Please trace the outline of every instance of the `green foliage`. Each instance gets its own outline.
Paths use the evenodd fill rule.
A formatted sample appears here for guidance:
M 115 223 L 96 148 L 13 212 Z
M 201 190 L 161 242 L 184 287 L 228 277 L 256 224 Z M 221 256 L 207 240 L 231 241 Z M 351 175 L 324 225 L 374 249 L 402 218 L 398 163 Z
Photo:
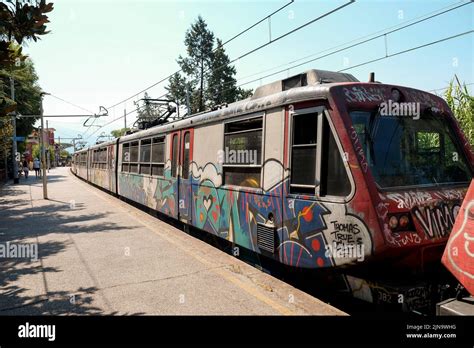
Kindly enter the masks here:
M 168 98 L 181 104 L 188 104 L 188 98 L 191 113 L 203 111 L 208 108 L 213 108 L 219 104 L 228 103 L 247 98 L 252 95 L 252 90 L 247 90 L 237 87 L 235 78 L 236 72 L 235 67 L 229 64 L 230 60 L 225 51 L 222 45 L 222 41 L 218 38 L 215 46 L 214 34 L 208 29 L 207 25 L 200 15 L 194 24 L 192 24 L 190 29 L 186 31 L 184 42 L 187 50 L 187 57 L 179 56 L 177 61 L 183 71 L 184 76 L 178 73 L 172 76 L 169 81 L 169 85 L 166 88 L 168 92 Z
M 23 40 L 32 40 L 37 41 L 41 35 L 49 33 L 46 29 L 46 24 L 49 23 L 48 17 L 44 14 L 51 12 L 53 9 L 53 3 L 48 3 L 44 0 L 39 1 L 11 0 L 6 0 L 6 2 L 0 4 L 0 37 L 6 41 L 11 41 L 15 40 L 18 44 L 22 44 Z
M 25 57 L 22 53 L 20 45 L 25 41 L 31 40 L 36 41 L 43 35 L 47 34 L 46 25 L 49 21 L 46 13 L 53 11 L 53 3 L 48 3 L 44 0 L 7 0 L 0 3 L 0 67 L 1 71 L 0 92 L 0 116 L 3 116 L 10 112 L 14 111 L 17 106 L 10 98 L 8 91 L 9 87 L 9 81 L 5 81 L 5 77 L 10 73 L 12 69 L 16 70 L 18 64 L 25 61 Z M 27 109 L 33 107 L 34 101 L 32 99 L 31 104 L 24 107 Z M 30 129 L 27 123 L 24 131 Z
M 41 160 L 41 148 L 39 144 L 36 144 L 32 146 L 32 155 L 33 159 L 35 158 L 39 158 L 37 159 Z M 50 163 L 53 163 L 55 159 L 55 148 L 53 145 L 49 145 L 45 148 L 45 152 L 47 149 L 49 154 Z
M 237 96 L 236 100 L 241 100 L 246 99 L 252 96 L 253 94 L 253 89 L 243 89 L 239 87 L 237 89 Z
M 111 131 L 111 135 L 116 138 L 118 138 L 126 134 L 127 131 L 130 131 L 130 128 L 120 128 L 122 129 L 113 130 Z
M 191 86 L 187 84 L 186 79 L 182 77 L 180 73 L 175 73 L 169 80 L 169 86 L 165 87 L 168 92 L 168 99 L 169 99 L 181 105 L 187 105 L 187 90 L 192 90 Z
M 133 103 L 136 105 L 137 109 L 138 119 L 141 121 L 149 121 L 154 120 L 160 117 L 161 113 L 160 107 L 150 101 L 146 100 L 150 98 L 148 94 L 145 91 L 143 100 L 135 102 Z
M 455 76 L 456 82 L 453 79 L 450 83 L 449 88 L 445 92 L 445 99 L 453 112 L 471 146 L 474 146 L 474 97 L 470 95 L 466 85 L 462 85 Z
M 435 132 L 418 132 L 416 133 L 417 139 L 417 145 L 419 152 L 432 152 L 430 151 L 438 152 L 440 149 L 440 134 Z
M 206 73 L 211 67 L 213 57 L 214 35 L 207 27 L 207 25 L 200 15 L 196 21 L 196 22 L 192 24 L 190 29 L 186 32 L 184 41 L 187 51 L 187 57 L 179 56 L 178 63 L 181 67 L 183 71 L 187 76 L 192 78 L 191 87 L 197 86 L 198 90 L 193 99 L 193 103 L 192 107 L 193 111 L 198 112 L 203 111 L 205 106 L 204 93 L 205 84 L 207 79 Z
M 60 157 L 63 158 L 67 158 L 71 155 L 70 154 L 67 150 L 61 150 L 60 153 Z
M 234 66 L 229 65 L 230 60 L 222 46 L 222 41 L 217 38 L 217 47 L 213 54 L 211 70 L 209 75 L 208 86 L 206 93 L 208 103 L 211 108 L 220 104 L 233 102 L 236 100 L 237 94 L 236 80 L 235 78 L 236 70 Z
M 9 154 L 12 143 L 13 127 L 12 128 L 11 118 L 4 117 L 0 117 L 0 151 L 2 155 L 6 150 L 7 154 Z
M 6 95 L 10 95 L 11 91 L 10 84 L 10 76 L 13 77 L 15 85 L 15 92 L 16 112 L 20 114 L 28 115 L 40 113 L 41 95 L 41 89 L 38 83 L 38 77 L 35 70 L 33 62 L 29 59 L 25 59 L 23 62 L 8 71 L 0 68 L 0 80 L 2 84 L 0 88 L 0 93 L 4 93 Z M 27 136 L 33 130 L 33 126 L 37 119 L 38 118 L 19 118 L 17 121 L 17 136 Z

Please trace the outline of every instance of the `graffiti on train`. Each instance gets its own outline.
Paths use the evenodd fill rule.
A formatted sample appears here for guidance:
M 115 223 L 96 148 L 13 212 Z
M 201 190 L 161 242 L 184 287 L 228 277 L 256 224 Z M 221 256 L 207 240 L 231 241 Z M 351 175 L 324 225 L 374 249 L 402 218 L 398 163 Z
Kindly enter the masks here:
M 397 203 L 397 208 L 402 209 L 411 209 L 416 206 L 428 204 L 435 201 L 439 200 L 443 201 L 450 200 L 457 200 L 462 201 L 464 196 L 465 196 L 466 190 L 462 190 L 448 189 L 450 190 L 432 192 L 426 191 L 412 191 L 401 193 L 391 193 L 387 194 L 387 198 Z
M 257 225 L 262 224 L 273 226 L 275 233 L 275 253 L 281 262 L 293 266 L 313 268 L 318 267 L 327 267 L 360 261 L 372 253 L 372 241 L 370 232 L 361 219 L 354 214 L 347 212 L 344 204 L 325 203 L 309 200 L 302 196 L 290 195 L 287 191 L 288 179 L 281 163 L 274 160 L 264 162 L 264 172 L 270 173 L 263 187 L 269 190 L 242 189 L 236 190 L 224 185 L 222 178 L 222 167 L 209 163 L 202 168 L 192 161 L 189 179 L 180 179 L 179 192 L 179 202 L 177 201 L 178 179 L 171 176 L 171 162 L 166 163 L 163 177 L 142 176 L 129 173 L 119 173 L 119 194 L 127 198 L 170 216 L 184 218 L 194 226 L 249 249 L 260 252 L 257 237 Z
M 459 211 L 461 203 L 466 191 L 465 189 L 450 189 L 442 191 L 411 191 L 403 193 L 390 193 L 385 196 L 390 200 L 395 203 L 398 209 L 409 210 L 417 223 L 419 224 L 421 232 L 423 230 L 425 240 L 444 238 L 448 236 L 453 226 Z M 421 240 L 417 237 L 412 241 L 418 244 Z
M 348 88 L 344 87 L 343 92 L 346 98 L 346 101 L 351 102 L 380 102 L 384 100 L 384 90 L 374 87 L 357 86 L 353 86 Z
M 450 206 L 444 203 L 442 203 L 437 206 L 431 207 L 417 207 L 413 208 L 412 213 L 421 225 L 428 239 L 444 238 L 448 236 L 454 224 L 454 222 L 458 214 L 460 208 L 460 204 L 453 204 Z
M 170 162 L 164 167 L 164 174 L 162 178 L 150 177 L 145 177 L 141 175 L 137 175 L 128 173 L 119 173 L 119 190 L 120 194 L 128 199 L 149 207 L 169 216 L 177 217 L 177 203 L 175 197 L 175 193 L 177 190 L 177 180 L 171 176 Z
M 194 213 L 192 215 L 192 223 L 197 227 L 248 248 L 252 250 L 258 250 L 257 237 L 257 224 L 268 224 L 268 217 L 272 216 L 277 242 L 276 248 L 281 262 L 294 266 L 305 267 L 326 267 L 361 260 L 372 252 L 372 243 L 370 233 L 360 218 L 346 213 L 344 206 L 339 204 L 326 204 L 297 198 L 290 198 L 287 192 L 288 179 L 280 180 L 279 184 L 272 183 L 269 190 L 264 194 L 246 190 L 235 191 L 224 186 L 216 185 L 222 183 L 222 177 L 217 168 L 210 162 L 203 168 L 193 163 L 192 167 Z M 263 164 L 272 168 L 268 173 L 279 173 L 283 174 L 283 170 L 276 170 L 275 160 Z

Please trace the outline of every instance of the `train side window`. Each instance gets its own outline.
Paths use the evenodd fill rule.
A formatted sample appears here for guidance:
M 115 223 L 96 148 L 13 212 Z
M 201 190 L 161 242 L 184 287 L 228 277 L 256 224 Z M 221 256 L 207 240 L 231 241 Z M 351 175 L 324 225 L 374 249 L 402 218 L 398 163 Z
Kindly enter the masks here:
M 245 187 L 259 188 L 261 184 L 262 141 L 263 121 L 263 116 L 243 120 L 225 124 L 224 131 L 224 152 L 225 156 L 223 166 L 223 176 L 225 185 L 233 185 Z
M 126 143 L 122 144 L 122 172 L 129 172 L 130 153 L 130 143 Z
M 150 175 L 151 173 L 151 139 L 147 139 L 145 140 L 141 140 L 140 143 L 140 173 L 143 174 Z
M 351 184 L 349 180 L 343 159 L 328 121 L 326 117 L 323 117 L 323 136 L 322 143 L 321 175 L 320 196 L 332 196 L 345 197 L 349 195 L 351 191 Z
M 307 194 L 314 195 L 316 187 L 316 179 L 317 135 L 317 127 L 318 113 L 307 113 L 305 114 L 294 114 L 292 120 L 292 133 L 291 156 L 291 172 L 290 193 Z
M 184 142 L 183 161 L 183 171 L 182 175 L 184 179 L 188 179 L 189 175 L 189 169 L 190 149 L 190 133 L 191 132 L 187 131 L 184 136 Z
M 136 142 L 132 142 L 130 145 L 130 162 L 129 171 L 132 173 L 138 173 L 139 150 L 139 144 L 137 140 Z
M 177 176 L 178 156 L 178 135 L 176 134 L 173 135 L 172 144 L 172 150 L 171 169 L 171 173 L 172 177 L 176 177 Z
M 151 168 L 151 174 L 154 176 L 164 176 L 165 153 L 165 138 L 163 137 L 158 138 L 153 138 L 152 143 L 151 159 L 152 163 Z
M 106 168 L 107 156 L 106 148 L 101 148 L 99 154 L 99 162 L 100 160 L 99 168 L 104 169 Z

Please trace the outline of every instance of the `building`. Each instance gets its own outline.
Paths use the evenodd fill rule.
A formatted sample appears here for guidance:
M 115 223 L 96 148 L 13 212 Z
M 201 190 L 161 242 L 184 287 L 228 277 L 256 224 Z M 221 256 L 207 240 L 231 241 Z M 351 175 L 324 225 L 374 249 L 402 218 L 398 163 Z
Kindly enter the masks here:
M 26 143 L 26 149 L 23 155 L 24 155 L 25 159 L 29 162 L 33 161 L 33 146 L 39 144 L 39 131 L 38 129 L 34 129 L 32 133 L 29 135 L 25 141 Z M 54 135 L 55 129 L 53 128 L 46 128 L 44 131 L 43 140 L 44 138 L 44 143 L 48 145 L 54 145 Z

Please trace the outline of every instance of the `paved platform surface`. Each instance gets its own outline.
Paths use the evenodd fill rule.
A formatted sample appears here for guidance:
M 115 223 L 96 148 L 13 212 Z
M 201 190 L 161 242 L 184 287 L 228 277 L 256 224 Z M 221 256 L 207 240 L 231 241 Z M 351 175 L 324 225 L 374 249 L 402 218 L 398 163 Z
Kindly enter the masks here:
M 50 200 L 43 200 L 41 181 L 30 175 L 28 181 L 22 178 L 19 185 L 6 185 L 0 188 L 0 245 L 37 245 L 39 253 L 37 260 L 22 258 L 0 258 L 0 315 L 142 315 L 323 315 L 344 315 L 345 313 L 311 296 L 136 208 L 83 182 L 71 174 L 68 167 L 50 170 L 48 188 Z

